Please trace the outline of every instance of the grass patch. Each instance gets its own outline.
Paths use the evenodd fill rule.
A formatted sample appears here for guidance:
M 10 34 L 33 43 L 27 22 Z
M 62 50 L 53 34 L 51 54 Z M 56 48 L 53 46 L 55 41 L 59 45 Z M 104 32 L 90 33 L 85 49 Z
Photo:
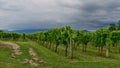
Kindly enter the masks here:
M 59 46 L 58 52 L 60 53 L 58 54 L 42 46 L 41 45 L 34 42 L 16 42 L 20 47 L 21 52 L 22 50 L 22 55 L 20 55 L 15 58 L 11 58 L 11 56 L 12 50 L 6 47 L 2 46 L 0 46 L 0 68 L 119 68 L 120 66 L 120 61 L 119 63 L 120 55 L 115 53 L 114 52 L 110 53 L 112 57 L 113 58 L 110 58 L 100 57 L 96 55 L 97 53 L 97 49 L 92 47 L 88 48 L 87 47 L 87 52 L 85 53 L 83 53 L 81 47 L 77 48 L 78 49 L 74 51 L 74 55 L 75 59 L 74 58 L 72 62 L 70 59 L 68 59 L 69 56 L 67 58 L 65 57 L 64 56 L 64 49 L 63 47 L 65 46 Z M 29 64 L 24 64 L 22 63 L 23 59 L 27 58 L 29 59 L 33 58 L 29 55 L 29 48 L 33 48 L 40 60 L 41 61 L 43 61 L 43 63 L 39 63 L 39 66 L 37 67 L 30 66 Z M 68 54 L 69 54 L 69 50 L 68 49 Z

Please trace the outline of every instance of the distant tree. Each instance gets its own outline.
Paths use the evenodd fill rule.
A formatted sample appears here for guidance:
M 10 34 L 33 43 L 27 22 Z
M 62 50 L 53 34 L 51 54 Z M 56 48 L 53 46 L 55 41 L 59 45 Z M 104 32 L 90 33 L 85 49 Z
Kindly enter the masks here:
M 118 30 L 120 30 L 120 19 L 118 22 Z
M 25 42 L 26 38 L 26 34 L 24 32 L 22 35 L 22 38 Z
M 0 30 L 0 32 L 5 32 L 2 30 Z
M 12 31 L 11 36 L 12 40 L 18 40 L 20 38 L 20 34 L 13 32 Z
M 116 30 L 116 25 L 113 23 L 111 23 L 108 27 L 109 30 L 111 31 Z

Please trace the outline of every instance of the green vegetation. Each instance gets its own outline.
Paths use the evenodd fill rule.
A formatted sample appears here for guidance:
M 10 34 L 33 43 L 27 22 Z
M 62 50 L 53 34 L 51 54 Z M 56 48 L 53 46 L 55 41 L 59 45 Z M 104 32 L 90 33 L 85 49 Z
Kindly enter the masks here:
M 72 68 L 119 68 L 120 66 L 120 64 L 119 66 L 120 62 L 118 60 L 118 59 L 120 60 L 120 56 L 119 54 L 111 53 L 113 56 L 114 57 L 108 58 L 101 57 L 94 55 L 95 54 L 94 52 L 97 50 L 92 50 L 94 51 L 89 52 L 92 49 L 94 48 L 88 48 L 89 51 L 88 52 L 85 52 L 88 54 L 86 54 L 81 51 L 77 52 L 79 51 L 75 51 L 77 56 L 75 57 L 79 59 L 78 60 L 76 59 L 70 60 L 66 58 L 63 56 L 58 55 L 57 53 L 53 52 L 46 48 L 42 46 L 37 43 L 33 42 L 16 42 L 20 47 L 21 52 L 22 50 L 22 55 L 20 55 L 15 58 L 11 58 L 10 54 L 11 54 L 12 51 L 9 49 L 5 47 L 1 46 L 0 47 L 1 48 L 0 53 L 1 54 L 0 57 L 1 61 L 0 59 L 0 68 L 23 68 L 24 65 L 24 68 L 69 68 L 67 67 Z M 26 64 L 22 63 L 24 59 L 24 58 L 28 58 L 31 59 L 32 57 L 30 56 L 28 50 L 29 52 L 29 48 L 33 48 L 37 54 L 41 62 L 38 67 L 31 66 L 28 64 Z M 93 52 L 93 54 L 91 53 L 91 52 Z
M 0 68 L 23 68 L 24 65 L 24 68 L 119 68 L 120 66 L 120 32 L 119 28 L 120 26 L 120 22 L 117 24 L 119 25 L 111 24 L 106 28 L 100 28 L 95 31 L 91 32 L 86 32 L 82 30 L 75 30 L 69 26 L 51 29 L 46 31 L 31 33 L 32 34 L 27 34 L 25 33 L 21 34 L 13 32 L 5 32 L 1 30 L 0 33 L 0 39 L 2 42 L 5 41 L 10 41 L 16 43 L 20 46 L 20 50 L 22 54 L 21 53 L 20 55 L 18 50 L 18 55 L 14 55 L 14 51 L 17 51 L 15 50 L 10 48 L 8 43 L 3 45 L 4 44 L 0 42 Z M 3 46 L 6 45 L 8 46 Z

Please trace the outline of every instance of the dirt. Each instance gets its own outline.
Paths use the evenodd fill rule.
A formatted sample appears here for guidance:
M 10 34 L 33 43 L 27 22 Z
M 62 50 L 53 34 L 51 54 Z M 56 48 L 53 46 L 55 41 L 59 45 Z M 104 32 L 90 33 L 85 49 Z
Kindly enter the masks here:
M 44 61 L 39 59 L 36 52 L 32 49 L 34 48 L 29 48 L 29 52 L 28 50 L 30 57 L 31 55 L 32 59 L 25 58 L 21 61 L 23 62 L 21 63 L 28 64 L 31 66 L 38 67 L 39 64 L 44 63 Z M 11 55 L 12 58 L 17 58 L 15 57 L 22 54 L 22 52 L 20 50 L 20 46 L 14 43 L 10 42 L 0 42 L 0 46 L 5 46 L 13 50 L 13 51 Z
M 34 48 L 29 48 L 29 54 L 32 58 L 33 59 L 29 59 L 25 58 L 23 61 L 24 64 L 29 64 L 30 66 L 39 67 L 37 66 L 41 63 L 39 62 L 40 60 L 37 55 L 37 53 L 32 49 Z
M 22 53 L 20 50 L 20 46 L 14 43 L 8 42 L 0 42 L 0 46 L 5 46 L 13 50 L 13 54 L 12 52 L 11 56 L 14 57 L 17 55 L 21 55 Z
M 20 50 L 20 46 L 14 43 L 10 42 L 0 42 L 0 46 L 4 46 L 9 48 L 12 49 L 11 58 L 17 58 L 15 57 L 22 54 L 22 52 Z M 13 68 L 12 64 L 11 63 L 7 63 L 9 64 L 6 64 L 6 68 Z
M 4 42 L 0 42 L 0 46 L 4 46 L 9 48 L 12 49 L 12 46 L 9 45 Z
M 31 48 L 29 48 L 29 54 L 32 56 L 37 56 L 37 55 L 33 49 Z

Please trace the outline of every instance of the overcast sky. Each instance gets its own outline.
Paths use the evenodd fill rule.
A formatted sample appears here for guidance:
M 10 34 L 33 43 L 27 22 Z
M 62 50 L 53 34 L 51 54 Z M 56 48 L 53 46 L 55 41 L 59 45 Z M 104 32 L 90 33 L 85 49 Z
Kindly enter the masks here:
M 63 26 L 68 25 L 70 25 L 76 29 L 81 29 L 94 30 L 99 27 L 105 27 L 112 22 L 118 22 L 116 21 L 120 20 L 120 0 L 0 0 L 0 29 L 7 29 L 11 30 L 18 29 L 38 29 L 51 28 Z

